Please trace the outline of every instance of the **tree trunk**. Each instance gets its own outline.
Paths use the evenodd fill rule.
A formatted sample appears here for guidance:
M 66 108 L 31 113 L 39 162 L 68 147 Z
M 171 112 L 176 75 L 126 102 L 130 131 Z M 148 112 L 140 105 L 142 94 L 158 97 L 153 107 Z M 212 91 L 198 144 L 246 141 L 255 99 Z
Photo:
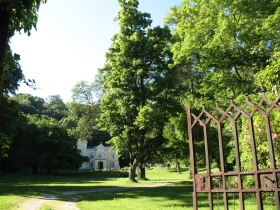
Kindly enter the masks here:
M 3 100 L 3 94 L 4 86 L 3 88 L 4 82 L 4 60 L 7 46 L 8 40 L 9 22 L 10 17 L 9 4 L 8 2 L 4 2 L 0 3 L 0 111 L 1 111 Z
M 136 156 L 134 159 L 134 160 L 131 161 L 129 173 L 129 181 L 133 182 L 137 182 L 136 179 L 136 169 L 139 163 L 139 157 Z
M 8 8 L 8 3 L 0 3 L 0 63 L 2 64 L 4 60 L 6 49 L 7 44 L 8 42 L 8 38 L 9 22 L 10 14 Z M 2 70 L 1 68 L 0 71 Z
M 180 163 L 177 161 L 176 162 L 176 168 L 178 173 L 181 173 Z
M 0 114 L 2 111 L 3 102 L 4 94 L 4 71 L 0 71 Z M 1 68 L 4 66 L 0 64 L 0 68 Z
M 145 167 L 141 161 L 139 164 L 139 176 L 141 180 L 147 180 L 146 175 Z

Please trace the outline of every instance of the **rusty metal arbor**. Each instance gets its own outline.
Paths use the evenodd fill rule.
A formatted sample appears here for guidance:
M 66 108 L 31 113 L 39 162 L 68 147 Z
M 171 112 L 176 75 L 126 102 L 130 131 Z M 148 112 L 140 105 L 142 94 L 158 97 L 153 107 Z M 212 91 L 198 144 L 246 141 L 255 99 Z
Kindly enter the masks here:
M 260 210 L 264 209 L 263 201 L 266 194 L 270 194 L 275 202 L 275 208 L 280 209 L 280 160 L 275 158 L 280 156 L 280 150 L 278 146 L 276 149 L 275 142 L 280 143 L 280 139 L 275 139 L 275 133 L 272 129 L 272 124 L 271 113 L 280 117 L 280 105 L 279 107 L 280 95 L 273 101 L 268 99 L 263 92 L 258 104 L 251 102 L 247 96 L 244 104 L 244 108 L 240 108 L 231 100 L 230 104 L 226 110 L 221 109 L 216 101 L 216 109 L 212 115 L 204 107 L 199 115 L 195 115 L 189 107 L 188 112 L 188 128 L 190 148 L 190 155 L 193 184 L 193 208 L 198 210 L 198 196 L 203 194 L 208 196 L 209 209 L 216 207 L 215 199 L 217 195 L 221 195 L 221 202 L 224 209 L 229 209 L 229 195 L 235 195 L 237 199 L 237 205 L 236 209 L 245 209 L 246 205 L 244 201 L 247 194 L 254 195 L 256 202 L 256 208 Z M 263 133 L 264 139 L 262 143 L 265 142 L 267 149 L 267 163 L 270 167 L 262 168 L 259 161 L 261 155 L 259 152 L 258 138 L 256 133 L 258 126 L 253 119 L 257 116 L 263 120 Z M 224 128 L 226 123 L 231 129 L 231 139 L 234 156 L 233 166 L 231 170 L 227 169 L 227 157 L 224 156 L 225 142 Z M 242 142 L 244 132 L 244 128 L 247 133 L 248 145 L 250 152 L 250 158 L 247 160 L 252 162 L 250 170 L 244 170 L 240 157 L 244 146 Z M 210 151 L 218 153 L 220 170 L 217 172 L 211 170 L 212 161 Z M 197 159 L 198 155 L 204 156 L 206 172 L 198 172 Z M 197 133 L 201 133 L 200 140 L 203 144 L 205 154 L 197 154 L 203 151 L 197 149 Z M 210 128 L 214 124 L 216 132 L 215 139 L 216 143 L 211 139 Z M 251 178 L 252 186 L 249 186 L 244 182 Z M 246 121 L 245 129 L 241 120 Z M 279 129 L 279 123 L 275 126 Z M 198 127 L 201 131 L 197 132 Z M 280 137 L 278 129 L 278 138 Z

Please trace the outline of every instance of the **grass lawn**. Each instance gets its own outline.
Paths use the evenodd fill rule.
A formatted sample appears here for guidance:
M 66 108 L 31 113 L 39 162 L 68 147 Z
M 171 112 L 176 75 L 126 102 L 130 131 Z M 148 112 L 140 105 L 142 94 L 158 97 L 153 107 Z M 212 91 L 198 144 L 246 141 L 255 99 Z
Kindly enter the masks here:
M 125 178 L 120 177 L 119 174 L 108 172 L 99 171 L 97 172 L 86 173 L 67 175 L 58 175 L 26 174 L 13 173 L 5 174 L 5 173 L 0 175 L 0 209 L 10 209 L 18 203 L 20 203 L 24 200 L 38 197 L 43 194 L 51 194 L 58 195 L 65 191 L 75 191 L 84 190 L 101 187 L 116 186 L 123 186 L 128 185 Z
M 172 172 L 165 169 L 158 168 L 160 169 L 148 170 L 147 173 L 151 179 L 147 181 L 141 181 L 138 183 L 133 183 L 127 182 L 127 177 L 114 172 L 104 171 L 98 171 L 86 173 L 80 173 L 68 175 L 51 175 L 37 174 L 4 173 L 0 175 L 0 209 L 13 209 L 17 204 L 21 203 L 25 200 L 39 197 L 43 194 L 48 194 L 57 195 L 62 200 L 68 200 L 67 196 L 61 196 L 61 193 L 67 191 L 82 191 L 92 189 L 99 189 L 111 187 L 120 187 L 136 185 L 180 182 L 187 180 L 186 172 L 179 174 L 173 171 Z
M 152 170 L 147 170 L 147 176 L 149 180 L 143 181 L 139 181 L 138 185 L 168 183 L 173 184 L 168 186 L 163 187 L 151 188 L 137 188 L 131 189 L 124 191 L 119 191 L 96 193 L 87 195 L 82 198 L 76 205 L 81 209 L 120 209 L 124 210 L 128 209 L 132 210 L 133 209 L 184 209 L 188 208 L 192 209 L 192 182 L 187 182 L 188 178 L 188 174 L 186 170 L 179 174 L 173 169 L 169 170 L 166 168 L 155 168 Z
M 78 208 L 87 210 L 94 209 L 146 209 L 192 209 L 192 182 L 188 180 L 188 172 L 184 171 L 179 175 L 174 169 L 160 168 L 155 168 L 152 170 L 147 170 L 147 176 L 149 180 L 136 183 L 127 182 L 127 177 L 121 177 L 119 173 L 111 172 L 99 171 L 87 173 L 81 173 L 69 175 L 45 175 L 23 174 L 0 174 L 0 209 L 10 210 L 15 209 L 23 209 L 18 207 L 23 203 L 31 203 L 35 199 L 39 197 L 43 194 L 49 194 L 54 195 L 59 199 L 46 202 L 38 209 L 43 210 L 55 210 L 66 209 L 65 204 L 69 205 L 64 201 L 78 200 L 76 204 Z M 91 190 L 99 188 L 100 192 L 93 192 L 85 194 L 71 195 L 62 195 L 62 192 L 71 191 L 78 191 Z M 207 194 L 200 194 L 199 201 L 200 209 L 208 209 Z M 246 209 L 256 209 L 256 204 L 255 200 L 246 200 Z M 151 188 L 141 188 L 140 185 L 148 185 L 161 184 L 163 183 L 170 183 L 166 186 Z M 238 198 L 230 201 L 230 209 L 233 209 L 233 203 L 236 209 L 238 209 Z M 223 209 L 222 198 L 214 198 L 214 202 L 219 201 L 219 209 Z M 272 206 L 265 206 L 265 209 L 272 210 L 276 209 Z M 123 187 L 130 187 L 133 186 L 139 186 L 135 188 L 124 189 Z M 106 190 L 111 187 L 115 188 L 111 191 Z

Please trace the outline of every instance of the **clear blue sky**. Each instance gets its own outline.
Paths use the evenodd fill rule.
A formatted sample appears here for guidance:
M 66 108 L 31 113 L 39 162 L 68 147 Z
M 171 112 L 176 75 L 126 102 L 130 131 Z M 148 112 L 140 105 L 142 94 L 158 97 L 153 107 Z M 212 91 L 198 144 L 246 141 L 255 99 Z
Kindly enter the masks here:
M 12 38 L 11 43 L 13 52 L 21 55 L 21 59 L 20 63 L 24 74 L 27 79 L 35 79 L 38 89 L 34 90 L 22 84 L 18 92 L 24 92 L 44 98 L 46 98 L 50 95 L 60 95 L 65 102 L 71 101 L 71 90 L 75 84 L 82 80 L 93 82 L 97 69 L 103 66 L 105 62 L 105 54 L 111 43 L 111 39 L 114 34 L 118 32 L 118 24 L 113 20 L 116 16 L 119 9 L 118 0 L 48 0 L 46 4 L 42 5 L 39 12 L 39 18 L 37 26 L 37 31 L 33 30 L 30 37 L 23 33 L 17 34 Z M 181 0 L 139 0 L 139 10 L 150 13 L 153 21 L 153 26 L 162 25 L 163 19 L 167 14 L 171 6 L 180 4 Z

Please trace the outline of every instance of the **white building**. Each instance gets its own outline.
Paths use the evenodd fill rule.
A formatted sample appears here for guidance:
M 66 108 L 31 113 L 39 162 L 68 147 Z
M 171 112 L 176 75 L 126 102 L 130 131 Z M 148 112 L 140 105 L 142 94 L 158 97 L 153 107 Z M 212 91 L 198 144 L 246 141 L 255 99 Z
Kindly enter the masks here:
M 120 169 L 118 157 L 116 150 L 108 146 L 105 146 L 101 143 L 99 146 L 95 147 L 88 147 L 87 142 L 86 140 L 83 141 L 79 141 L 78 144 L 78 148 L 80 151 L 82 156 L 86 156 L 89 158 L 89 162 L 84 162 L 80 168 L 81 169 L 111 169 L 115 170 Z

